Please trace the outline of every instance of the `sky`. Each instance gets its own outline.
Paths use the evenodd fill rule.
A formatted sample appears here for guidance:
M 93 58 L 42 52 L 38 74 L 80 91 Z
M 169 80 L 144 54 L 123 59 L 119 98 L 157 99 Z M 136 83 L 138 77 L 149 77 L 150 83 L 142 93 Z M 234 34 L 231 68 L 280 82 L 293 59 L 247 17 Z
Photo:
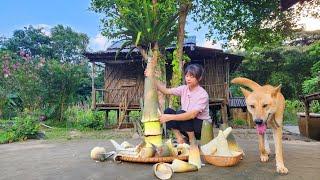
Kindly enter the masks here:
M 105 39 L 101 34 L 99 15 L 92 11 L 88 10 L 91 0 L 52 0 L 48 1 L 42 0 L 1 0 L 0 5 L 0 36 L 11 37 L 14 30 L 22 29 L 32 24 L 35 27 L 43 27 L 45 32 L 48 33 L 51 28 L 59 24 L 66 26 L 70 26 L 74 31 L 84 33 L 88 35 L 90 39 L 89 48 L 94 51 L 104 50 L 111 44 L 111 40 Z M 206 27 L 198 31 L 194 31 L 195 25 L 194 23 L 187 23 L 186 29 L 189 35 L 196 35 L 197 39 L 197 45 L 212 47 L 212 43 L 205 40 Z M 216 48 L 221 48 L 221 45 L 215 45 Z
M 22 29 L 30 25 L 37 27 L 43 27 L 45 32 L 48 33 L 51 28 L 59 24 L 71 27 L 74 31 L 87 34 L 90 38 L 89 49 L 93 51 L 99 51 L 104 50 L 111 44 L 111 40 L 107 39 L 101 35 L 99 15 L 89 10 L 88 10 L 91 0 L 0 0 L 0 36 L 11 37 L 14 30 Z M 196 24 L 190 21 L 186 26 L 187 35 L 195 35 L 197 39 L 197 45 L 216 48 L 220 49 L 222 47 L 218 44 L 212 45 L 212 42 L 205 39 L 205 34 L 207 30 L 207 27 L 203 27 L 198 31 L 194 30 Z M 306 29 L 313 30 L 320 29 L 320 20 L 306 19 L 302 23 L 306 23 Z

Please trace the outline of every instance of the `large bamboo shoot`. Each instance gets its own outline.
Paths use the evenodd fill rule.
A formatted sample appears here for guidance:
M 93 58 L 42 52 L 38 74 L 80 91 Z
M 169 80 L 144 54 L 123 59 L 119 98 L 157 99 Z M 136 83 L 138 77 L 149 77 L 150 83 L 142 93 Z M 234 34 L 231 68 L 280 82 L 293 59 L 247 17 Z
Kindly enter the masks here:
M 158 53 L 158 49 L 157 44 L 156 44 L 152 52 L 150 50 L 148 53 L 148 58 L 147 69 L 146 69 L 151 75 L 151 77 L 147 76 L 146 78 L 145 76 L 144 95 L 144 100 L 143 113 L 141 121 L 144 125 L 144 131 L 145 141 L 149 143 L 153 144 L 159 147 L 160 146 L 162 145 L 162 134 L 158 111 L 159 107 L 158 96 L 157 90 L 154 82 L 155 80 L 153 76 L 155 73 L 155 67 L 157 63 Z

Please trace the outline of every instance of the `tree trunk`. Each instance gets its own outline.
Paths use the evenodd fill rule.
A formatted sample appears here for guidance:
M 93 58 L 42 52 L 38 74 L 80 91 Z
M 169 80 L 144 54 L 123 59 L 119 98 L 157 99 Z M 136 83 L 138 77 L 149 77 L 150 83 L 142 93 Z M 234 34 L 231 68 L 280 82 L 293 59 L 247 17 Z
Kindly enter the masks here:
M 189 0 L 184 0 L 180 2 L 179 16 L 178 23 L 177 43 L 176 52 L 173 56 L 174 56 L 173 61 L 178 61 L 178 71 L 173 73 L 171 81 L 171 86 L 174 87 L 181 85 L 184 78 L 183 75 L 183 67 L 184 63 L 183 62 L 183 51 L 185 32 L 185 28 L 186 20 L 188 13 L 191 8 L 192 4 Z M 169 104 L 170 108 L 171 107 L 177 106 L 177 97 L 171 96 Z M 175 71 L 174 68 L 173 71 Z
M 181 2 L 179 13 L 178 25 L 177 50 L 177 58 L 179 61 L 179 68 L 181 71 L 182 73 L 183 67 L 183 58 L 182 60 L 183 54 L 183 49 L 185 33 L 185 28 L 186 20 L 188 13 L 191 8 L 192 3 L 188 0 L 186 1 Z

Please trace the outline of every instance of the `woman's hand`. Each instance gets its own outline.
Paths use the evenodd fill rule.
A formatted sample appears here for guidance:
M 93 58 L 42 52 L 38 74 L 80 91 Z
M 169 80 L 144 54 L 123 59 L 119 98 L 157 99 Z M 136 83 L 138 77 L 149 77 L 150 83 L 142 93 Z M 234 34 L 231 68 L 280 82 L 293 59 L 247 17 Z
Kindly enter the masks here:
M 172 118 L 171 116 L 173 115 L 167 114 L 163 114 L 159 117 L 160 123 L 164 123 L 169 121 L 173 119 Z
M 151 74 L 149 69 L 148 71 L 147 67 L 144 72 L 144 75 L 147 77 L 151 77 Z

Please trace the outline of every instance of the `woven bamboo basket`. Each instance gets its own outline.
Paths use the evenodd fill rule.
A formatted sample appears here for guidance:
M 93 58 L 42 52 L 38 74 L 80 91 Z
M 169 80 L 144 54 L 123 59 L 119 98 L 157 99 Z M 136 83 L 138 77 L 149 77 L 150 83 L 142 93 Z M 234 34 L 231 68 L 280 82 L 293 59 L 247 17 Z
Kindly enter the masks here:
M 238 153 L 240 154 L 230 157 L 221 156 L 205 155 L 203 156 L 206 162 L 207 162 L 213 165 L 221 167 L 228 167 L 233 166 L 239 163 L 243 155 L 242 153 Z
M 172 157 L 174 156 L 166 157 L 158 157 L 142 158 L 138 157 L 122 156 L 117 156 L 116 159 L 118 161 L 137 162 L 135 163 L 153 163 L 164 162 L 168 163 L 173 161 L 175 159 L 183 160 L 184 161 L 188 160 L 188 156 L 182 156 Z

